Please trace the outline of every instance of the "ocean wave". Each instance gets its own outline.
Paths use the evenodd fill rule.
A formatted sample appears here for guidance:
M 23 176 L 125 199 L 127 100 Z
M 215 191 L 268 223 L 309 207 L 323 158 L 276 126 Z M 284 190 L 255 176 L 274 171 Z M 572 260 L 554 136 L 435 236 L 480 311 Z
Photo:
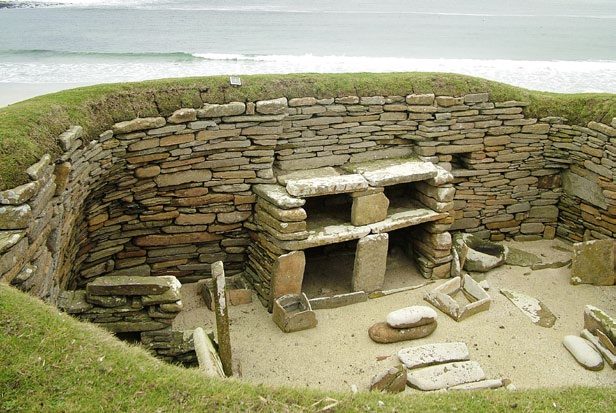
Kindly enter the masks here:
M 616 61 L 545 61 L 482 59 L 422 59 L 394 57 L 291 55 L 263 55 L 177 52 L 173 53 L 97 53 L 59 52 L 40 50 L 8 51 L 12 59 L 8 59 L 5 52 L 0 52 L 0 83 L 105 83 L 194 76 L 258 74 L 383 72 L 447 72 L 475 76 L 536 90 L 573 93 L 582 92 L 601 92 L 616 93 Z
M 43 60 L 57 60 L 55 61 L 80 59 L 86 61 L 94 60 L 113 61 L 122 61 L 126 60 L 139 61 L 147 60 L 150 61 L 163 61 L 186 62 L 202 59 L 199 56 L 185 52 L 101 52 L 79 51 L 49 50 L 41 49 L 23 49 L 19 50 L 0 50 L 0 59 L 4 61 L 21 61 L 34 59 L 38 61 Z

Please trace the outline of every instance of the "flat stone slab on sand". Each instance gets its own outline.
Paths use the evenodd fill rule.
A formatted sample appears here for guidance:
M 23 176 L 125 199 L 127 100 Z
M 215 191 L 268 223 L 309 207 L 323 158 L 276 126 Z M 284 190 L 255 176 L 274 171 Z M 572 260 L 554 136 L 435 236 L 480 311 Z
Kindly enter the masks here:
M 426 391 L 430 391 L 443 389 L 467 383 L 477 382 L 485 379 L 485 374 L 478 362 L 474 361 L 466 361 L 462 362 L 457 362 L 449 363 L 413 370 L 408 372 L 407 382 L 411 387 Z
M 597 371 L 602 369 L 604 365 L 603 359 L 600 353 L 593 348 L 592 344 L 582 337 L 571 335 L 566 335 L 563 340 L 563 346 L 567 349 L 580 365 L 589 370 Z
M 453 362 L 458 361 L 466 361 L 470 357 L 468 348 L 466 344 L 462 342 L 454 342 L 452 343 L 443 343 L 429 344 L 406 348 L 401 349 L 398 353 L 399 360 L 409 369 L 424 367 L 436 364 Z
M 535 298 L 516 291 L 505 289 L 501 289 L 500 292 L 507 298 L 537 325 L 548 328 L 552 327 L 556 321 L 556 317 L 542 302 Z

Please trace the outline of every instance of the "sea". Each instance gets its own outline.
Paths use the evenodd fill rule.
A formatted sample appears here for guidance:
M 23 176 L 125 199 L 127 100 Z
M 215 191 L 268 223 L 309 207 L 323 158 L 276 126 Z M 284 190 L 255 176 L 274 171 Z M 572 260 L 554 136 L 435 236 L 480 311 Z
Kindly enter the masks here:
M 240 76 L 246 74 L 389 72 L 451 72 L 481 77 L 530 89 L 563 93 L 594 92 L 616 93 L 616 0 L 406 0 L 110 0 L 18 1 L 0 2 L 0 83 L 25 84 L 88 84 L 213 75 Z

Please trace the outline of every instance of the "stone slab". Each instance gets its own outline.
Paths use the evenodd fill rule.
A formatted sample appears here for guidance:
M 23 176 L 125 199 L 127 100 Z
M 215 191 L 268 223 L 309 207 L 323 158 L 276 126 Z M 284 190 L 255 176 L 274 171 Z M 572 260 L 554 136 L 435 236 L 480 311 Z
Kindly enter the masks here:
M 614 270 L 615 250 L 616 242 L 611 238 L 606 240 L 595 240 L 573 244 L 571 279 L 571 284 L 588 284 L 604 286 L 610 286 L 615 284 L 616 278 L 616 274 Z
M 37 192 L 40 186 L 39 181 L 33 181 L 35 182 L 30 182 L 11 189 L 0 191 L 0 205 L 19 205 L 24 203 L 30 200 Z
M 384 281 L 386 269 L 389 235 L 386 233 L 369 235 L 359 240 L 357 245 L 351 283 L 353 291 L 362 291 L 369 293 L 382 289 Z
M 422 345 L 408 348 L 404 348 L 398 351 L 397 355 L 400 361 L 409 369 L 419 368 L 437 364 L 469 360 L 470 356 L 468 348 L 466 344 L 462 342 L 454 342 L 450 343 L 439 343 Z
M 604 360 L 612 369 L 616 369 L 616 354 L 612 352 L 603 345 L 596 336 L 592 334 L 589 330 L 585 329 L 581 332 L 581 337 L 582 337 L 589 341 L 601 354 Z
M 489 379 L 485 380 L 480 381 L 453 386 L 448 388 L 449 391 L 459 391 L 480 390 L 495 389 L 500 388 L 506 385 L 505 382 L 507 381 L 500 379 Z
M 598 330 L 604 333 L 611 341 L 616 346 L 616 320 L 609 315 L 604 311 L 592 305 L 586 305 L 584 311 L 584 328 L 589 330 L 593 334 Z
M 428 336 L 434 332 L 437 327 L 437 323 L 435 320 L 434 322 L 416 327 L 401 329 L 393 328 L 388 325 L 387 322 L 380 322 L 371 326 L 368 331 L 369 336 L 374 342 L 384 344 L 393 343 L 402 341 L 420 339 Z
M 575 196 L 593 205 L 603 209 L 607 209 L 607 201 L 601 188 L 596 181 L 591 180 L 569 171 L 562 171 L 562 183 L 563 191 L 567 194 Z
M 308 235 L 306 239 L 300 240 L 283 241 L 273 240 L 276 245 L 281 248 L 287 250 L 302 250 L 314 247 L 344 242 L 364 237 L 370 233 L 371 229 L 367 226 L 358 227 L 348 224 L 334 224 L 332 225 L 326 225 L 315 228 L 308 231 Z
M 303 199 L 294 197 L 289 194 L 283 186 L 272 184 L 259 184 L 253 186 L 253 192 L 275 206 L 282 209 L 290 209 L 302 207 L 307 202 Z
M 274 300 L 284 295 L 291 294 L 300 294 L 301 290 L 306 262 L 304 251 L 294 251 L 280 256 L 275 261 L 271 276 L 271 299 Z
M 477 382 L 485 379 L 485 374 L 477 361 L 465 361 L 463 362 L 456 362 L 437 365 L 414 370 L 408 372 L 407 383 L 414 388 L 425 391 L 430 391 L 443 389 L 467 383 Z
M 322 168 L 310 169 L 294 171 L 290 172 L 286 171 L 280 171 L 276 173 L 276 177 L 277 181 L 280 185 L 285 186 L 289 181 L 296 180 L 302 180 L 312 178 L 333 177 L 341 175 L 335 168 L 331 167 L 324 167 Z
M 1 254 L 8 250 L 15 245 L 24 237 L 25 233 L 24 231 L 0 231 L 0 254 Z
M 353 196 L 353 201 L 351 211 L 351 222 L 353 225 L 360 226 L 370 224 L 377 223 L 387 218 L 388 210 L 390 202 L 383 192 L 378 193 L 374 193 L 364 196 Z
M 435 165 L 431 163 L 418 160 L 406 159 L 390 159 L 343 166 L 342 168 L 351 172 L 360 174 L 368 181 L 371 186 L 387 186 L 397 184 L 420 181 L 436 177 L 438 173 Z
M 206 376 L 211 377 L 224 378 L 225 376 L 220 358 L 211 340 L 200 326 L 193 331 L 193 342 L 199 365 L 199 370 L 204 372 Z
M 513 290 L 501 289 L 500 292 L 506 297 L 528 317 L 537 325 L 548 328 L 552 327 L 556 321 L 556 316 L 539 300 L 535 298 Z
M 600 353 L 596 350 L 594 348 L 590 342 L 581 337 L 572 335 L 566 335 L 563 340 L 563 345 L 575 359 L 578 363 L 588 370 L 597 371 L 602 369 L 604 365 L 603 359 Z
M 308 197 L 346 193 L 360 191 L 368 188 L 368 183 L 360 174 L 351 174 L 347 175 L 341 175 L 326 177 L 320 177 L 292 180 L 288 180 L 286 186 L 287 192 L 292 196 L 303 198 Z
M 400 366 L 393 367 L 381 373 L 374 376 L 371 380 L 369 387 L 370 391 L 378 391 L 390 393 L 399 393 L 404 391 L 406 387 L 407 373 L 403 366 L 399 365 Z
M 380 222 L 368 225 L 372 233 L 378 233 L 389 232 L 398 229 L 433 221 L 436 221 L 447 217 L 448 213 L 439 213 L 427 208 L 414 200 L 408 200 L 402 205 L 390 205 L 389 212 L 387 218 Z
M 349 305 L 367 301 L 369 296 L 363 291 L 351 292 L 353 293 L 340 294 L 328 297 L 322 297 L 312 298 L 309 300 L 313 310 L 328 309 L 338 308 Z
M 103 276 L 94 280 L 87 285 L 86 290 L 88 295 L 98 295 L 102 296 L 117 295 L 157 295 L 162 294 L 172 288 L 180 288 L 176 285 L 180 282 L 174 276 L 155 276 L 145 277 L 123 276 Z

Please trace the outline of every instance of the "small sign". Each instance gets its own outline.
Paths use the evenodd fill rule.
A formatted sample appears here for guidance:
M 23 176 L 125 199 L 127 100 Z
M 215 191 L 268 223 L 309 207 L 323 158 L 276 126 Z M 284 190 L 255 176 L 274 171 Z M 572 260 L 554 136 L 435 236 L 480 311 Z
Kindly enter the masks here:
M 238 87 L 242 85 L 242 83 L 240 77 L 234 76 L 230 76 L 229 81 L 230 79 L 230 83 L 232 86 L 236 86 Z

